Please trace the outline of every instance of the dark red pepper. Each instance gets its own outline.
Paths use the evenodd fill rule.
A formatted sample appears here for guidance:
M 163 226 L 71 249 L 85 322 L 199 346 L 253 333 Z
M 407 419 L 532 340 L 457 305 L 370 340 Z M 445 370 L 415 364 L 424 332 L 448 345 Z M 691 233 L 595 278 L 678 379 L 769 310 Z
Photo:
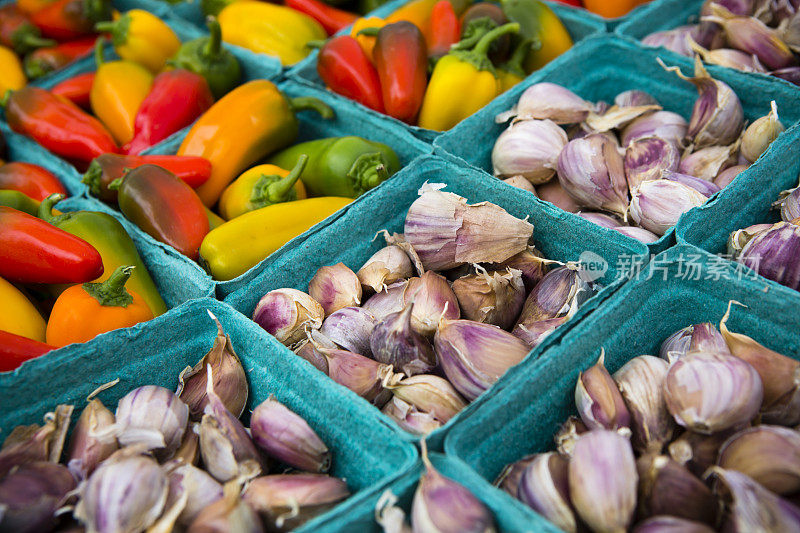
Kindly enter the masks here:
M 325 84 L 333 91 L 381 113 L 385 112 L 380 82 L 377 71 L 357 41 L 349 35 L 341 35 L 328 40 L 319 51 L 317 66 L 317 72 Z
M 57 43 L 52 40 L 42 38 L 40 30 L 32 23 L 27 15 L 19 9 L 16 3 L 10 3 L 0 7 L 0 45 L 11 48 L 18 54 L 23 55 L 31 50 L 45 46 L 52 46 Z
M 31 17 L 32 22 L 41 30 L 44 36 L 60 40 L 69 40 L 94 33 L 94 25 L 98 22 L 111 20 L 112 16 L 111 2 L 107 0 L 55 0 L 54 2 L 33 13 Z
M 380 82 L 386 114 L 408 123 L 415 122 L 425 94 L 427 83 L 428 56 L 424 36 L 417 26 L 407 21 L 401 21 L 382 27 L 378 33 L 373 54 Z M 460 95 L 452 95 L 456 98 Z
M 133 139 L 123 148 L 123 152 L 135 155 L 191 124 L 215 102 L 205 78 L 200 75 L 185 69 L 176 69 L 160 73 L 155 79 L 148 95 L 142 103 L 135 118 Z
M 204 205 L 194 190 L 170 172 L 158 166 L 152 165 L 143 165 L 127 173 L 121 182 L 115 182 L 111 187 L 118 187 L 118 204 L 123 214 L 145 232 L 157 240 L 171 246 L 181 253 L 194 260 L 198 259 L 199 247 L 210 228 Z
M 85 165 L 98 156 L 108 152 L 114 152 L 118 149 L 111 135 L 99 121 L 82 110 L 73 103 L 56 96 L 42 88 L 28 86 L 10 94 L 2 103 L 6 109 L 6 118 L 9 125 L 16 132 L 27 135 L 52 152 L 71 161 Z
M 23 362 L 40 356 L 54 349 L 52 346 L 24 337 L 8 332 L 0 330 L 0 372 L 4 372 L 11 371 L 19 367 Z
M 454 9 L 452 3 L 448 0 L 439 0 L 435 5 L 432 11 L 426 39 L 429 56 L 437 59 L 443 56 L 449 52 L 452 45 L 460 41 L 461 37 L 461 24 L 459 18 Z
M 318 0 L 285 0 L 286 6 L 309 16 L 321 24 L 329 36 L 330 36 L 356 21 L 358 17 L 356 14 L 336 8 Z
M 95 248 L 85 241 L 33 216 L 9 207 L 0 206 L 0 276 L 10 282 L 55 284 L 64 283 L 84 283 L 95 279 L 103 274 L 102 258 Z
M 95 76 L 95 72 L 88 72 L 66 79 L 50 89 L 50 93 L 66 98 L 85 110 L 90 110 L 90 95 L 91 89 Z
M 127 171 L 147 164 L 159 166 L 169 171 L 192 188 L 197 188 L 209 179 L 212 167 L 210 162 L 203 157 L 168 155 L 134 155 L 104 154 L 93 160 L 83 178 L 83 183 L 87 184 L 91 193 L 102 200 L 111 203 L 117 203 L 117 191 L 108 188 L 112 182 L 124 176 Z
M 582 1 L 578 0 L 553 0 L 556 2 L 576 7 L 583 7 Z
M 26 56 L 24 60 L 24 70 L 29 79 L 35 79 L 43 76 L 51 72 L 62 68 L 79 59 L 92 53 L 94 50 L 97 37 L 93 36 L 91 37 L 78 39 L 62 43 L 52 47 L 39 48 Z
M 62 194 L 66 196 L 67 192 L 63 185 L 53 173 L 42 167 L 31 163 L 17 161 L 4 164 L 0 168 L 0 189 L 7 190 L 16 190 L 39 202 L 51 194 Z

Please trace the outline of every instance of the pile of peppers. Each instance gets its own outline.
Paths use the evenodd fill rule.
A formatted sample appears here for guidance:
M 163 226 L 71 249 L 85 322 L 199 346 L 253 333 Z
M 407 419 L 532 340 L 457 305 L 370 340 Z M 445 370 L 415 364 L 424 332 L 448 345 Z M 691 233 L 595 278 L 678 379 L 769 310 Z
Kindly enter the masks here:
M 148 320 L 165 312 L 166 306 L 133 241 L 120 222 L 109 214 L 95 211 L 58 212 L 57 205 L 67 194 L 59 178 L 45 168 L 23 161 L 0 163 L 0 303 L 0 372 L 13 370 L 25 361 L 67 344 L 87 341 L 99 334 Z M 0 159 L 8 155 L 0 152 Z
M 359 19 L 353 25 L 349 34 L 335 36 L 320 46 L 316 72 L 329 89 L 358 102 L 371 109 L 410 124 L 437 131 L 447 130 L 474 113 L 529 74 L 569 49 L 573 42 L 565 26 L 546 4 L 538 0 L 504 0 L 501 5 L 488 2 L 470 4 L 468 0 L 413 0 L 384 19 L 373 17 Z

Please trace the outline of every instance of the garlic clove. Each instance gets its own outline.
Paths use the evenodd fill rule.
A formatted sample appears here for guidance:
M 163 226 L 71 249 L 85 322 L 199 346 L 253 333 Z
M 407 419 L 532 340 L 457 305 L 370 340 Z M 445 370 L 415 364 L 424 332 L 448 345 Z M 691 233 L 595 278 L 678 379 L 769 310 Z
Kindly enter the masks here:
M 403 429 L 415 435 L 421 436 L 426 435 L 440 428 L 443 424 L 430 413 L 423 412 L 406 402 L 395 396 L 382 408 L 382 413 L 392 419 Z
M 512 332 L 517 336 L 530 339 L 545 332 L 550 331 L 571 317 L 577 310 L 579 301 L 590 290 L 586 283 L 580 278 L 579 270 L 571 266 L 556 268 L 547 273 L 526 298 L 522 311 Z
M 637 240 L 643 243 L 647 244 L 655 242 L 661 237 L 645 229 L 636 227 L 626 226 L 617 227 L 613 229 L 629 237 Z
M 704 524 L 672 516 L 661 515 L 652 517 L 637 524 L 633 529 L 633 533 L 714 533 L 715 530 Z
M 0 449 L 0 479 L 4 476 L 13 468 L 18 465 L 37 461 L 58 462 L 61 456 L 73 409 L 73 405 L 58 405 L 55 411 L 46 413 L 44 417 L 44 425 L 40 427 L 36 424 L 28 426 L 19 426 L 14 428 L 3 441 L 3 445 Z
M 489 273 L 482 267 L 475 265 L 476 273 L 461 277 L 453 282 L 452 289 L 456 296 L 464 318 L 471 320 L 495 325 L 507 330 L 514 325 L 526 298 L 526 294 L 521 272 L 510 268 L 503 272 L 496 272 Z
M 639 480 L 639 502 L 640 516 L 647 517 L 662 515 L 669 515 L 711 525 L 716 524 L 717 512 L 717 501 L 709 488 L 682 465 L 664 455 L 643 455 L 636 461 Z
M 729 437 L 737 432 L 736 427 L 709 435 L 687 431 L 668 445 L 668 452 L 671 458 L 691 471 L 695 476 L 702 477 L 708 468 L 716 463 L 719 450 Z
M 729 185 L 740 174 L 749 168 L 749 165 L 740 164 L 727 168 L 722 171 L 714 178 L 713 182 L 721 189 Z
M 737 260 L 743 248 L 752 238 L 761 233 L 772 228 L 773 224 L 757 224 L 732 232 L 727 243 L 727 252 L 736 260 Z
M 657 235 L 662 236 L 673 226 L 677 223 L 682 214 L 705 203 L 707 199 L 704 195 L 692 188 L 677 182 L 663 179 L 643 182 L 640 186 L 632 191 L 632 198 L 630 204 L 630 216 L 640 226 Z
M 733 470 L 745 474 L 767 489 L 779 495 L 789 495 L 800 491 L 800 432 L 780 426 L 762 425 L 745 429 L 735 434 L 722 445 L 719 452 L 718 466 L 726 470 Z
M 355 273 L 341 262 L 335 265 L 320 267 L 309 282 L 308 291 L 309 295 L 323 307 L 326 316 L 345 307 L 357 306 L 361 304 L 362 291 L 361 282 Z
M 222 326 L 215 316 L 209 311 L 210 316 L 217 326 L 217 335 L 210 351 L 193 367 L 181 373 L 176 393 L 181 400 L 188 405 L 193 420 L 199 420 L 208 401 L 206 394 L 208 376 L 205 369 L 210 365 L 216 380 L 213 387 L 227 408 L 236 416 L 241 416 L 245 406 L 249 390 L 246 375 L 239 359 L 234 350 L 229 336 L 225 335 Z
M 593 132 L 602 133 L 622 128 L 634 120 L 642 116 L 662 109 L 660 105 L 656 104 L 654 105 L 628 106 L 620 106 L 616 105 L 597 113 L 590 113 L 585 122 L 585 123 Z
M 379 250 L 369 258 L 356 274 L 364 291 L 382 292 L 390 284 L 414 276 L 414 269 L 411 260 L 403 249 L 395 245 L 389 245 Z
M 574 446 L 580 436 L 588 431 L 588 429 L 581 419 L 575 416 L 570 416 L 567 420 L 561 427 L 554 437 L 555 444 L 559 453 L 565 456 L 571 456 L 574 450 Z
M 580 518 L 595 531 L 621 532 L 626 530 L 632 521 L 636 505 L 637 487 L 638 478 L 634 456 L 629 440 L 616 432 L 605 430 L 592 430 L 580 436 L 575 444 L 573 452 L 569 462 L 568 475 L 570 498 Z
M 596 212 L 583 211 L 575 213 L 576 215 L 607 229 L 616 229 L 623 225 L 618 219 L 607 214 Z
M 498 206 L 488 202 L 468 205 L 465 199 L 452 193 L 441 191 L 443 184 L 426 184 L 420 190 L 420 197 L 410 206 L 405 222 L 405 237 L 419 255 L 425 268 L 432 270 L 447 270 L 465 263 L 492 263 L 501 262 L 526 249 L 534 229 L 530 223 L 512 216 Z
M 525 121 L 513 123 L 495 141 L 491 156 L 494 175 L 500 177 L 522 176 L 534 185 L 546 182 L 552 178 L 555 173 L 558 156 L 568 141 L 566 132 L 555 123 L 549 120 L 525 120 Z
M 658 101 L 651 95 L 644 91 L 638 90 L 629 90 L 618 94 L 614 100 L 614 104 L 620 107 L 631 107 L 653 105 L 660 105 Z
M 490 387 L 510 368 L 521 362 L 527 355 L 529 351 L 528 345 L 513 335 L 495 326 L 466 320 L 451 320 L 443 319 L 435 336 L 434 344 L 440 365 L 451 384 L 468 400 L 472 401 Z
M 630 414 L 616 384 L 604 366 L 604 353 L 602 352 L 596 364 L 585 371 L 580 373 L 575 390 L 575 401 L 578 412 L 585 425 L 590 429 L 607 429 L 612 430 L 630 426 Z
M 800 187 L 795 187 L 797 188 L 781 192 L 778 200 L 772 206 L 780 209 L 781 217 L 783 221 L 790 222 L 800 217 Z
M 0 479 L 0 530 L 6 532 L 31 533 L 52 531 L 58 523 L 56 512 L 66 501 L 75 484 L 75 480 L 64 465 L 41 461 L 33 461 L 16 465 L 8 474 Z
M 555 453 L 551 452 L 536 455 L 522 473 L 516 497 L 565 532 L 572 533 L 577 532 L 577 524 L 574 511 L 571 504 L 569 494 L 568 469 L 569 461 Z
M 136 388 L 119 400 L 115 415 L 118 432 L 117 437 L 120 444 L 124 447 L 139 444 L 146 446 L 148 450 L 155 450 L 157 457 L 163 460 L 171 457 L 181 444 L 187 426 L 189 415 L 189 407 L 170 390 L 157 386 L 149 385 Z
M 545 338 L 568 320 L 571 316 L 564 316 L 532 322 L 522 323 L 515 326 L 511 333 L 526 343 L 530 349 L 534 349 L 543 342 Z
M 671 361 L 676 360 L 684 355 L 690 350 L 691 339 L 693 330 L 693 326 L 688 326 L 675 332 L 662 342 L 659 351 L 659 356 L 666 361 Z
M 667 409 L 663 391 L 663 385 L 669 365 L 662 359 L 646 355 L 633 358 L 613 375 L 631 418 L 632 442 L 635 450 L 641 453 L 661 453 L 662 449 L 671 439 L 675 429 L 675 424 Z
M 317 349 L 314 343 L 321 345 L 327 348 L 336 349 L 338 346 L 329 339 L 317 331 L 313 330 L 309 330 L 309 336 L 314 339 L 313 343 L 309 340 L 301 341 L 294 349 L 295 354 L 307 361 L 320 371 L 327 375 L 329 374 L 327 359 L 323 353 Z
M 330 469 L 331 459 L 331 454 L 327 447 L 317 434 L 304 419 L 270 396 L 252 411 L 250 433 L 255 444 L 270 456 L 298 469 L 315 473 L 326 472 Z
M 421 412 L 429 413 L 444 425 L 468 405 L 451 384 L 446 380 L 438 376 L 422 374 L 406 378 L 398 382 L 385 384 L 386 388 L 392 391 L 394 396 L 406 402 Z
M 305 338 L 305 328 L 320 329 L 325 315 L 325 310 L 317 301 L 307 294 L 295 289 L 285 288 L 271 291 L 264 295 L 258 303 L 253 314 L 253 320 L 280 342 L 288 346 L 297 343 Z
M 522 475 L 530 464 L 532 464 L 542 454 L 532 454 L 524 457 L 516 462 L 506 465 L 492 484 L 504 491 L 513 497 L 517 498 L 518 489 Z
M 678 54 L 689 57 L 693 56 L 690 44 L 691 35 L 697 31 L 695 25 L 684 25 L 674 29 L 654 32 L 644 37 L 641 42 L 646 46 L 653 47 L 663 47 Z
M 742 249 L 737 261 L 751 268 L 763 276 L 795 290 L 800 290 L 800 261 L 796 260 L 800 252 L 800 225 L 789 222 L 778 222 L 768 229 L 753 236 Z
M 661 138 L 677 146 L 680 146 L 687 134 L 688 124 L 686 120 L 681 116 L 673 112 L 665 111 L 660 111 L 640 117 L 626 126 L 622 133 L 621 145 L 624 149 L 636 140 L 647 137 L 656 137 Z
M 678 169 L 680 173 L 695 177 L 709 182 L 714 180 L 719 173 L 732 166 L 736 165 L 740 142 L 738 140 L 732 144 L 727 146 L 710 146 L 698 149 L 690 153 L 688 151 L 682 158 Z
M 560 154 L 558 160 L 558 175 L 561 186 L 581 206 L 624 215 L 627 209 L 628 199 L 628 192 L 623 159 L 617 150 L 617 146 L 605 137 L 597 134 L 591 134 L 586 137 L 570 141 Z
M 698 433 L 709 434 L 747 423 L 755 417 L 761 405 L 763 397 L 763 387 L 759 375 L 751 365 L 740 359 L 729 354 L 707 351 L 691 351 L 671 364 L 664 382 L 665 397 L 668 409 L 678 424 Z
M 536 195 L 536 191 L 532 184 L 529 180 L 524 177 L 520 175 L 516 175 L 509 178 L 502 179 L 503 182 L 514 187 L 522 189 L 532 193 Z
M 93 398 L 88 403 L 81 414 L 73 431 L 67 453 L 67 467 L 74 477 L 79 481 L 87 478 L 96 467 L 115 452 L 119 447 L 114 429 L 115 419 L 114 414 L 104 406 L 100 400 Z
M 569 212 L 575 212 L 579 211 L 581 207 L 565 190 L 558 179 L 554 179 L 547 182 L 536 186 L 534 194 L 541 200 L 552 204 L 560 209 Z
M 258 516 L 254 510 L 241 499 L 240 494 L 239 482 L 233 481 L 223 486 L 223 497 L 204 508 L 187 528 L 186 533 L 263 533 L 264 529 Z
M 528 121 L 534 119 L 548 119 L 558 124 L 569 124 L 583 122 L 592 108 L 591 103 L 587 102 L 565 87 L 552 83 L 542 82 L 530 86 L 522 93 L 513 111 L 517 121 Z M 503 121 L 508 119 L 503 117 Z
M 366 311 L 372 314 L 376 322 L 380 322 L 388 315 L 402 310 L 404 306 L 403 301 L 404 297 L 404 293 L 408 284 L 408 280 L 402 280 L 386 287 L 386 289 L 371 296 L 364 304 L 361 308 Z
M 547 271 L 547 261 L 540 252 L 530 245 L 529 247 L 499 264 L 496 268 L 500 269 L 504 269 L 508 268 L 520 271 L 525 290 L 529 292 L 543 278 Z
M 418 333 L 430 338 L 436 331 L 439 321 L 443 318 L 454 320 L 460 318 L 460 313 L 457 298 L 446 278 L 432 271 L 427 271 L 419 277 L 411 278 L 403 296 L 404 307 L 413 304 L 411 312 L 411 326 Z
M 663 172 L 662 178 L 669 181 L 673 181 L 680 183 L 689 187 L 700 193 L 707 198 L 718 192 L 720 189 L 714 182 L 688 175 L 675 172 Z
M 745 159 L 751 162 L 755 161 L 767 150 L 769 146 L 785 129 L 779 120 L 776 103 L 772 100 L 771 105 L 771 110 L 769 114 L 754 121 L 745 131 L 742 140 L 741 152 Z
M 358 354 L 342 350 L 330 349 L 322 347 L 317 347 L 327 359 L 330 377 L 337 383 L 344 386 L 363 398 L 379 407 L 383 406 L 390 398 L 391 394 L 383 388 L 382 381 L 393 373 L 391 365 L 386 365 Z
M 692 326 L 689 350 L 712 351 L 720 353 L 730 353 L 726 340 L 714 324 L 708 323 L 700 323 Z
M 168 483 L 168 495 L 165 508 L 169 508 L 185 494 L 186 501 L 184 506 L 177 518 L 177 522 L 187 527 L 203 509 L 223 497 L 223 487 L 216 480 L 203 470 L 192 465 L 178 462 L 171 462 L 162 467 L 167 475 Z
M 746 72 L 757 72 L 764 73 L 766 70 L 755 55 L 746 53 L 739 50 L 728 48 L 707 49 L 701 46 L 692 39 L 689 44 L 692 49 L 705 63 L 722 66 Z M 703 24 L 714 24 L 707 22 Z
M 371 351 L 373 359 L 383 364 L 390 365 L 409 376 L 430 372 L 436 367 L 436 356 L 430 341 L 412 328 L 412 316 L 414 305 L 410 304 L 401 311 L 389 315 L 375 327 L 370 340 Z
M 625 173 L 628 185 L 631 190 L 637 187 L 644 181 L 660 179 L 665 171 L 676 171 L 680 163 L 680 154 L 676 145 L 669 141 L 659 137 L 642 137 L 631 142 L 626 149 L 624 163 Z
M 343 349 L 371 357 L 370 338 L 377 323 L 374 316 L 370 312 L 358 307 L 345 307 L 333 313 L 326 318 L 320 329 L 320 333 L 325 336 Z

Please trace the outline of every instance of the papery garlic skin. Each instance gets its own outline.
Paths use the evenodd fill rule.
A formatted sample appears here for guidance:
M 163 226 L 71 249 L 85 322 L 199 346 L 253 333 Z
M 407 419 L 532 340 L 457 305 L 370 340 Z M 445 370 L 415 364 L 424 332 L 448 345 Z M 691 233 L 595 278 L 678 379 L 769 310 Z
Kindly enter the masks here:
M 619 93 L 614 100 L 614 104 L 620 107 L 655 105 L 660 105 L 658 101 L 653 96 L 646 92 L 639 90 L 630 90 Z
M 535 185 L 548 181 L 555 173 L 558 156 L 568 141 L 566 132 L 555 123 L 549 120 L 526 120 L 521 122 L 517 122 L 508 127 L 496 140 L 491 155 L 494 175 L 500 177 L 522 176 Z
M 319 268 L 308 284 L 308 295 L 321 305 L 327 316 L 345 307 L 357 306 L 361 305 L 362 291 L 361 282 L 355 273 L 341 262 L 337 264 Z
M 100 464 L 117 450 L 119 446 L 113 428 L 115 416 L 96 398 L 89 401 L 80 416 L 71 436 L 69 448 L 67 452 L 67 466 L 69 470 L 77 480 L 84 480 Z
M 413 265 L 410 259 L 403 249 L 395 245 L 389 245 L 379 250 L 369 258 L 356 274 L 363 287 L 375 292 L 381 292 L 390 284 L 410 277 L 414 275 Z
M 577 525 L 574 512 L 569 499 L 568 468 L 568 461 L 558 454 L 551 452 L 536 455 L 524 470 L 519 481 L 516 497 L 564 531 L 571 533 L 577 532 Z
M 452 320 L 460 318 L 460 310 L 457 298 L 446 278 L 432 271 L 427 271 L 419 277 L 411 278 L 403 295 L 404 306 L 413 305 L 411 312 L 411 327 L 421 335 L 431 338 L 436 331 L 440 320 L 444 318 Z
M 468 405 L 461 396 L 448 381 L 438 376 L 422 374 L 406 378 L 396 383 L 387 384 L 387 388 L 392 391 L 394 397 L 403 400 L 420 411 L 431 414 L 444 425 Z
M 707 199 L 703 194 L 676 181 L 660 180 L 644 182 L 632 192 L 629 213 L 631 218 L 640 226 L 657 235 L 662 236 L 673 226 L 677 223 L 682 214 L 705 203 Z
M 778 200 L 772 205 L 776 208 L 780 208 L 781 217 L 783 221 L 790 222 L 800 217 L 800 187 L 798 187 L 793 189 L 782 192 Z
M 510 328 L 515 322 L 521 310 L 526 297 L 525 288 L 520 271 L 509 269 L 505 271 L 488 273 L 485 269 L 478 268 L 477 273 L 462 277 L 454 281 L 452 285 L 453 291 L 456 295 L 464 317 L 470 320 L 496 325 L 504 329 Z
M 120 429 L 117 437 L 122 447 L 137 444 L 143 444 L 149 449 L 155 449 L 160 457 L 169 458 L 181 444 L 187 426 L 190 408 L 171 391 L 162 387 L 147 385 L 133 390 L 119 400 L 115 415 L 116 423 Z
M 239 489 L 239 484 L 234 482 L 225 485 L 223 498 L 219 499 L 203 509 L 195 518 L 185 532 L 187 533 L 263 533 L 264 529 L 256 512 L 240 498 Z
M 415 435 L 426 435 L 440 428 L 443 424 L 430 413 L 423 412 L 410 404 L 395 396 L 382 408 L 382 413 L 392 419 L 403 429 Z
M 254 321 L 283 344 L 289 346 L 305 339 L 305 328 L 319 329 L 325 317 L 325 309 L 316 301 L 307 294 L 295 289 L 285 288 L 271 291 L 264 295 L 257 304 L 252 317 Z
M 713 181 L 720 172 L 736 163 L 736 155 L 739 145 L 738 141 L 728 146 L 711 146 L 698 149 L 685 155 L 680 162 L 679 171 L 681 173 L 708 181 Z
M 177 520 L 180 524 L 189 525 L 204 508 L 223 497 L 223 487 L 212 477 L 203 470 L 189 464 L 164 464 L 169 485 L 168 499 L 164 508 L 169 508 L 185 493 L 187 498 L 186 503 Z
M 532 119 L 551 120 L 557 124 L 572 124 L 584 121 L 592 109 L 592 105 L 568 89 L 560 85 L 546 82 L 540 82 L 530 86 L 521 94 L 514 111 L 517 121 L 528 121 Z

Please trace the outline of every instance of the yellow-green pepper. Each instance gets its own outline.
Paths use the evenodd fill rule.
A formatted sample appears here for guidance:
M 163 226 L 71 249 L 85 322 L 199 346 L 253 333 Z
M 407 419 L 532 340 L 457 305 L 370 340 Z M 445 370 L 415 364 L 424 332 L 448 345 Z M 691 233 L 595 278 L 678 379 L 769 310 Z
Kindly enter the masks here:
M 308 160 L 308 155 L 301 155 L 293 169 L 289 171 L 275 165 L 265 164 L 254 167 L 246 171 L 227 187 L 220 198 L 219 207 L 219 212 L 225 219 L 229 220 L 254 210 L 278 203 L 307 198 L 303 182 L 299 180 Z
M 147 11 L 139 9 L 133 9 L 120 16 L 113 22 L 101 22 L 94 25 L 97 31 L 110 33 L 115 51 L 122 59 L 135 62 L 147 68 L 152 72 L 157 73 L 163 68 L 167 60 L 177 52 L 181 45 L 180 40 L 169 26 L 157 16 Z

